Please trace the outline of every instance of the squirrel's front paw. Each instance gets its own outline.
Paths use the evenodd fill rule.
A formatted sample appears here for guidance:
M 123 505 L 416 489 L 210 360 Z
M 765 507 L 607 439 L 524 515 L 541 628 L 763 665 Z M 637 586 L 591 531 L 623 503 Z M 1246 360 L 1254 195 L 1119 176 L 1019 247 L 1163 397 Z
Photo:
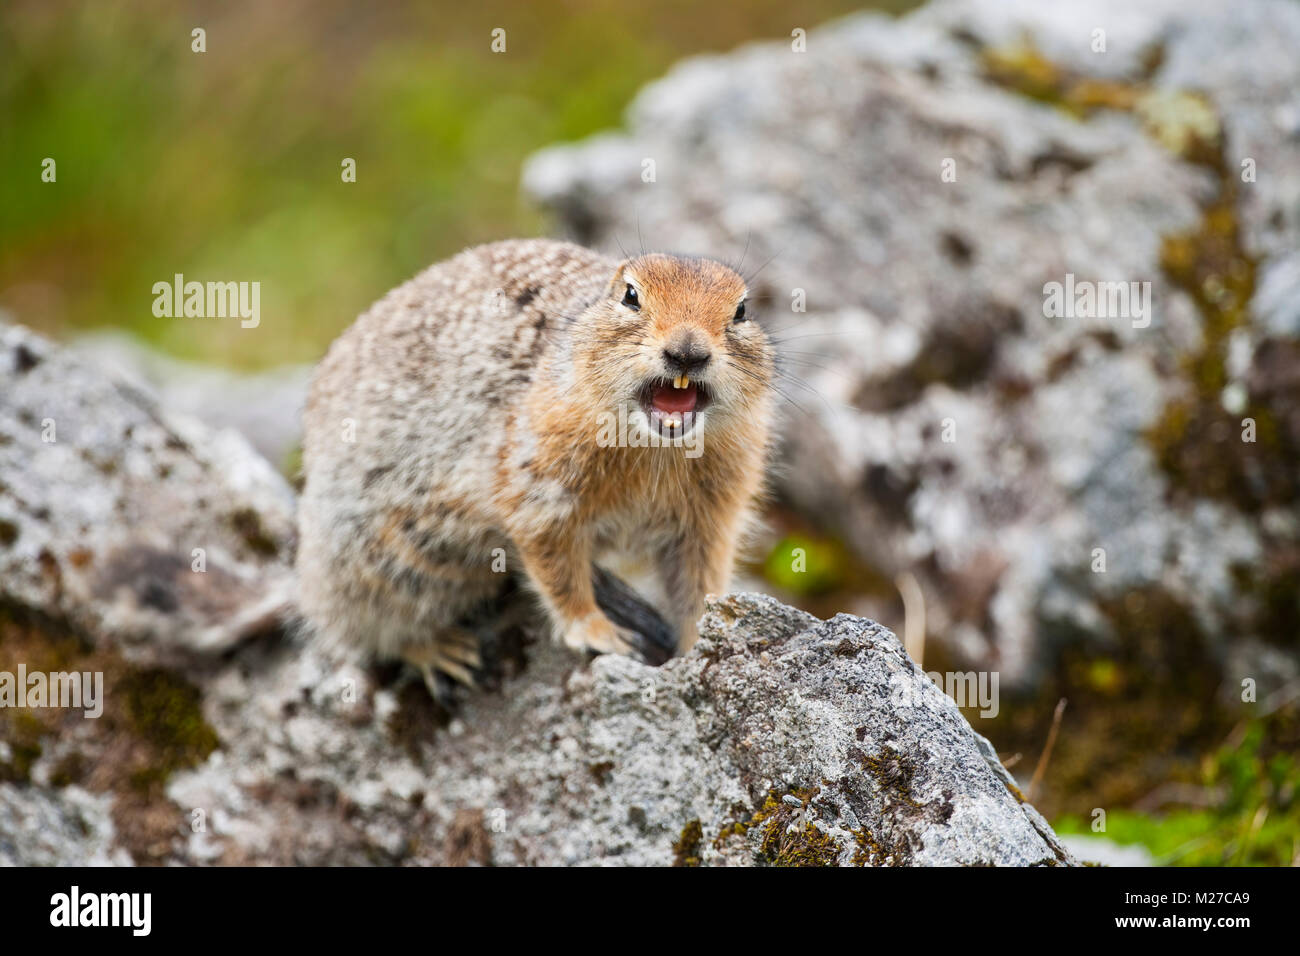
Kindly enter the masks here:
M 603 613 L 595 612 L 569 624 L 560 634 L 560 640 L 568 647 L 580 650 L 588 650 L 600 653 L 616 653 L 635 656 L 636 650 L 631 635 L 610 621 Z

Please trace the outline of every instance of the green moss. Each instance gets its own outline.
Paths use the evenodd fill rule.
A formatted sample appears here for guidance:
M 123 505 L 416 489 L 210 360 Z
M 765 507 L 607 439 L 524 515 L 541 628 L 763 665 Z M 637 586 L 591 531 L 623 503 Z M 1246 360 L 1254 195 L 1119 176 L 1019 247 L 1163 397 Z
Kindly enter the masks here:
M 832 867 L 837 865 L 840 849 L 832 837 L 811 823 L 805 824 L 803 828 L 792 830 L 774 820 L 767 828 L 762 845 L 762 854 L 772 865 L 782 867 Z
M 818 788 L 789 791 L 784 794 L 774 789 L 769 791 L 760 806 L 752 812 L 748 819 L 736 819 L 724 825 L 714 841 L 715 848 L 720 848 L 724 841 L 734 836 L 742 835 L 785 809 L 782 797 L 786 795 L 794 796 L 805 805 Z M 743 813 L 745 808 L 738 806 L 733 808 L 733 812 Z
M 18 710 L 6 715 L 0 726 L 5 729 L 4 737 L 9 749 L 9 760 L 0 763 L 0 781 L 15 783 L 26 783 L 30 781 L 32 767 L 43 752 L 41 737 L 49 731 L 44 724 L 29 712 L 24 710 Z
M 64 757 L 50 773 L 50 784 L 56 788 L 60 788 L 79 783 L 85 778 L 87 771 L 84 758 L 79 754 L 73 753 Z
M 981 66 L 986 77 L 1000 86 L 1012 89 L 1029 98 L 1054 105 L 1061 105 L 1063 101 L 1062 89 L 1064 82 L 1062 71 L 1044 56 L 1025 38 L 1018 42 L 1004 47 L 984 48 L 980 53 Z
M 877 861 L 883 858 L 884 852 L 875 839 L 874 835 L 866 828 L 860 828 L 853 831 L 856 847 L 851 860 L 852 865 L 860 867 L 872 865 Z
M 1226 357 L 1231 334 L 1250 323 L 1249 307 L 1256 286 L 1257 260 L 1245 250 L 1238 214 L 1239 183 L 1224 159 L 1222 137 L 1211 142 L 1193 133 L 1186 148 L 1187 157 L 1213 174 L 1218 184 L 1218 194 L 1203 207 L 1201 221 L 1189 231 L 1164 237 L 1160 252 L 1160 266 L 1172 285 L 1184 291 L 1194 303 L 1202 320 L 1202 343 L 1197 350 L 1180 358 L 1190 387 L 1188 394 L 1170 403 L 1145 436 L 1175 493 L 1227 500 L 1251 514 L 1282 497 L 1290 499 L 1297 490 L 1290 450 L 1279 446 L 1279 433 L 1270 410 L 1252 396 L 1244 413 L 1231 415 L 1222 406 L 1222 393 L 1227 384 Z M 1256 419 L 1256 444 L 1241 441 L 1241 418 Z M 1257 476 L 1261 469 L 1277 472 L 1261 482 Z
M 162 783 L 176 770 L 196 766 L 208 757 L 220 744 L 218 735 L 202 716 L 200 690 L 181 676 L 160 668 L 129 671 L 117 685 L 117 691 L 124 695 L 126 718 L 131 730 L 153 748 L 153 759 L 148 766 L 137 768 L 132 775 L 133 784 L 142 788 L 156 782 Z
M 921 810 L 924 806 L 913 795 L 911 785 L 915 769 L 908 759 L 886 744 L 877 754 L 864 755 L 861 760 L 862 769 L 873 777 L 882 790 L 912 809 Z
M 1212 139 L 1196 132 L 1187 139 L 1186 158 L 1208 170 L 1218 184 L 1217 194 L 1203 206 L 1201 220 L 1193 229 L 1163 238 L 1160 265 L 1171 283 L 1189 295 L 1201 317 L 1202 341 L 1198 348 L 1180 359 L 1189 386 L 1186 393 L 1168 404 L 1145 437 L 1169 483 L 1171 499 L 1206 497 L 1225 502 L 1247 515 L 1258 515 L 1272 507 L 1292 507 L 1300 497 L 1300 438 L 1279 423 L 1276 409 L 1293 408 L 1300 399 L 1300 380 L 1289 374 L 1269 375 L 1260 369 L 1292 367 L 1300 353 L 1291 343 L 1272 343 L 1271 359 L 1255 364 L 1243 410 L 1230 414 L 1223 406 L 1223 392 L 1229 382 L 1226 364 L 1231 334 L 1252 324 L 1250 307 L 1256 286 L 1258 262 L 1246 249 L 1239 216 L 1242 184 L 1228 157 L 1221 132 Z M 1275 546 L 1266 539 L 1266 553 L 1236 582 L 1245 598 L 1229 610 L 1232 629 L 1291 647 L 1300 639 L 1300 563 L 1293 547 Z M 1243 441 L 1246 418 L 1254 421 L 1254 442 Z
M 1217 159 L 1210 168 L 1222 175 L 1219 196 L 1204 208 L 1201 221 L 1190 230 L 1164 237 L 1160 252 L 1160 265 L 1172 283 L 1186 292 L 1196 304 L 1203 318 L 1204 352 L 1219 353 L 1226 344 L 1229 334 L 1249 320 L 1248 307 L 1255 290 L 1256 260 L 1245 252 L 1236 210 L 1237 192 L 1234 178 L 1218 167 Z M 1216 392 L 1226 384 L 1220 368 L 1214 368 L 1212 377 L 1199 379 L 1197 383 Z
M 1073 74 L 1046 58 L 1026 36 L 1014 44 L 981 49 L 979 56 L 984 75 L 990 81 L 1036 101 L 1064 110 L 1077 118 L 1084 118 L 1101 109 L 1133 110 L 1141 94 L 1141 85 L 1120 81 L 1103 80 Z
M 700 867 L 700 847 L 703 840 L 703 832 L 702 823 L 697 819 L 693 819 L 685 825 L 678 840 L 673 843 L 673 867 Z
M 811 822 L 796 825 L 794 817 L 804 811 L 821 788 L 813 787 L 784 792 L 770 790 L 762 802 L 747 819 L 736 819 L 724 825 L 713 842 L 715 848 L 721 848 L 726 841 L 737 836 L 742 836 L 759 827 L 760 837 L 755 858 L 759 862 L 777 866 L 835 866 L 842 848 L 833 838 Z M 798 806 L 788 803 L 785 797 L 794 797 L 798 802 Z
M 752 824 L 750 820 L 735 819 L 723 825 L 720 830 L 718 836 L 714 839 L 713 844 L 715 848 L 720 848 L 729 839 L 736 836 L 741 836 L 746 833 Z
M 1228 502 L 1249 515 L 1274 505 L 1288 505 L 1300 497 L 1300 471 L 1293 465 L 1300 456 L 1300 446 L 1279 426 L 1273 406 L 1285 407 L 1300 398 L 1300 388 L 1286 382 L 1278 394 L 1247 393 L 1246 408 L 1232 415 L 1222 406 L 1222 393 L 1228 382 L 1226 358 L 1231 332 L 1250 323 L 1249 303 L 1255 287 L 1256 261 L 1245 252 L 1233 212 L 1236 200 L 1218 199 L 1206 210 L 1201 224 L 1190 232 L 1165 238 L 1160 262 L 1171 282 L 1188 293 L 1202 317 L 1203 346 L 1180 359 L 1190 387 L 1187 394 L 1170 402 L 1145 437 L 1170 483 L 1171 494 L 1207 497 Z M 1243 442 L 1243 419 L 1254 419 L 1255 442 Z M 1236 196 L 1232 176 L 1224 179 L 1224 192 Z
M 0 670 L 15 674 L 20 664 L 25 664 L 29 673 L 40 671 L 47 673 L 66 670 L 84 654 L 82 639 L 48 616 L 11 604 L 0 604 Z M 0 707 L 0 739 L 9 746 L 8 760 L 0 761 L 0 782 L 29 783 L 33 765 L 44 754 L 43 738 L 57 732 L 59 723 L 67 712 L 56 709 L 33 709 Z
M 266 557 L 274 557 L 279 549 L 275 540 L 265 531 L 258 513 L 253 508 L 243 508 L 232 512 L 229 517 L 229 522 L 245 543 L 254 553 Z

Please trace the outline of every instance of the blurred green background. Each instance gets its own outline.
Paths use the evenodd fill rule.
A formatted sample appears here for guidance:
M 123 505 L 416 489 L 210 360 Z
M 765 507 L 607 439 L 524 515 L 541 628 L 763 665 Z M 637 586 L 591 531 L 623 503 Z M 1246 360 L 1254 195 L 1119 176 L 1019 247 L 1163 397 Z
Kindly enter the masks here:
M 59 337 L 102 326 L 129 330 L 176 355 L 246 368 L 317 359 L 332 338 L 374 299 L 429 264 L 477 242 L 544 233 L 545 223 L 517 189 L 522 161 L 539 147 L 616 126 L 635 91 L 683 56 L 778 37 L 863 6 L 850 0 L 754 0 L 743 5 L 585 0 L 552 3 L 506 2 L 153 2 L 60 3 L 47 0 L 7 0 L 0 21 L 0 179 L 6 190 L 0 222 L 0 306 L 24 324 Z M 262 322 L 256 335 L 228 323 L 154 318 L 151 286 L 179 272 L 198 280 L 260 281 Z M 344 157 L 357 160 L 357 182 L 344 184 L 340 174 Z M 40 182 L 43 158 L 57 162 L 57 185 Z M 191 29 L 205 28 L 207 53 L 191 52 Z M 506 53 L 491 52 L 491 31 L 506 29 Z M 914 3 L 886 0 L 873 6 L 899 11 Z

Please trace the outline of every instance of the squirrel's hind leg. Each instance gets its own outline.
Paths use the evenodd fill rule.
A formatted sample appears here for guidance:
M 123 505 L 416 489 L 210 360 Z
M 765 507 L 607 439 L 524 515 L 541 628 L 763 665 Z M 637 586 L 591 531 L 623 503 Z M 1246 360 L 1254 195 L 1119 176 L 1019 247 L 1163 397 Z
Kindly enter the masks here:
M 432 696 L 442 703 L 448 696 L 445 687 L 437 680 L 440 673 L 471 689 L 478 687 L 476 673 L 482 666 L 478 637 L 466 629 L 455 626 L 447 626 L 439 629 L 431 641 L 402 648 L 401 658 L 420 673 Z

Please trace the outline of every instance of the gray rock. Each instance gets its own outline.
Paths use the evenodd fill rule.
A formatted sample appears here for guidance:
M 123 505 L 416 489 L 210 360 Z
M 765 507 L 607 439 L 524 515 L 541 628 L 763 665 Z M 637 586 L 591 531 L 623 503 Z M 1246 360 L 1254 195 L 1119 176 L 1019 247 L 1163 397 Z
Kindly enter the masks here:
M 391 728 L 408 722 L 411 700 L 375 685 L 365 673 L 326 663 L 311 649 L 283 652 L 259 667 L 232 668 L 211 686 L 207 710 L 226 745 L 207 765 L 176 777 L 168 794 L 181 807 L 207 808 L 212 832 L 192 839 L 187 854 L 211 840 L 225 847 L 222 859 L 322 864 L 342 862 L 665 865 L 694 858 L 704 865 L 771 863 L 837 865 L 1049 864 L 1073 862 L 1039 814 L 1021 800 L 1005 770 L 947 697 L 912 665 L 895 636 L 875 623 L 843 614 L 825 623 L 763 595 L 741 594 L 714 601 L 702 621 L 702 641 L 690 654 L 655 669 L 622 657 L 602 657 L 585 666 L 561 648 L 533 645 L 527 669 L 497 692 L 470 694 L 454 721 L 439 731 L 396 747 Z M 300 805 L 302 789 L 330 796 L 307 820 Z M 346 825 L 334 820 L 334 806 L 351 807 Z M 260 783 L 259 800 L 249 799 L 244 781 Z M 358 704 L 342 702 L 349 685 Z
M 149 387 L 166 409 L 201 421 L 216 429 L 232 429 L 242 434 L 257 451 L 270 462 L 282 468 L 299 446 L 301 435 L 301 414 L 306 398 L 311 366 L 289 365 L 252 373 L 241 373 L 222 367 L 179 360 L 152 350 L 126 333 L 101 332 L 79 337 L 69 346 L 74 354 L 124 380 Z
M 36 608 L 83 631 L 112 638 L 141 659 L 172 662 L 194 650 L 211 652 L 224 649 L 286 601 L 292 584 L 286 568 L 295 537 L 294 495 L 280 475 L 233 430 L 216 431 L 167 408 L 145 389 L 104 375 L 66 351 L 17 326 L 0 324 L 0 367 L 6 384 L 0 394 L 0 603 Z
M 0 782 L 0 866 L 92 866 L 131 865 L 131 859 L 125 849 L 114 845 L 114 829 L 109 813 L 112 796 L 91 794 L 76 787 L 68 787 L 56 793 Z

